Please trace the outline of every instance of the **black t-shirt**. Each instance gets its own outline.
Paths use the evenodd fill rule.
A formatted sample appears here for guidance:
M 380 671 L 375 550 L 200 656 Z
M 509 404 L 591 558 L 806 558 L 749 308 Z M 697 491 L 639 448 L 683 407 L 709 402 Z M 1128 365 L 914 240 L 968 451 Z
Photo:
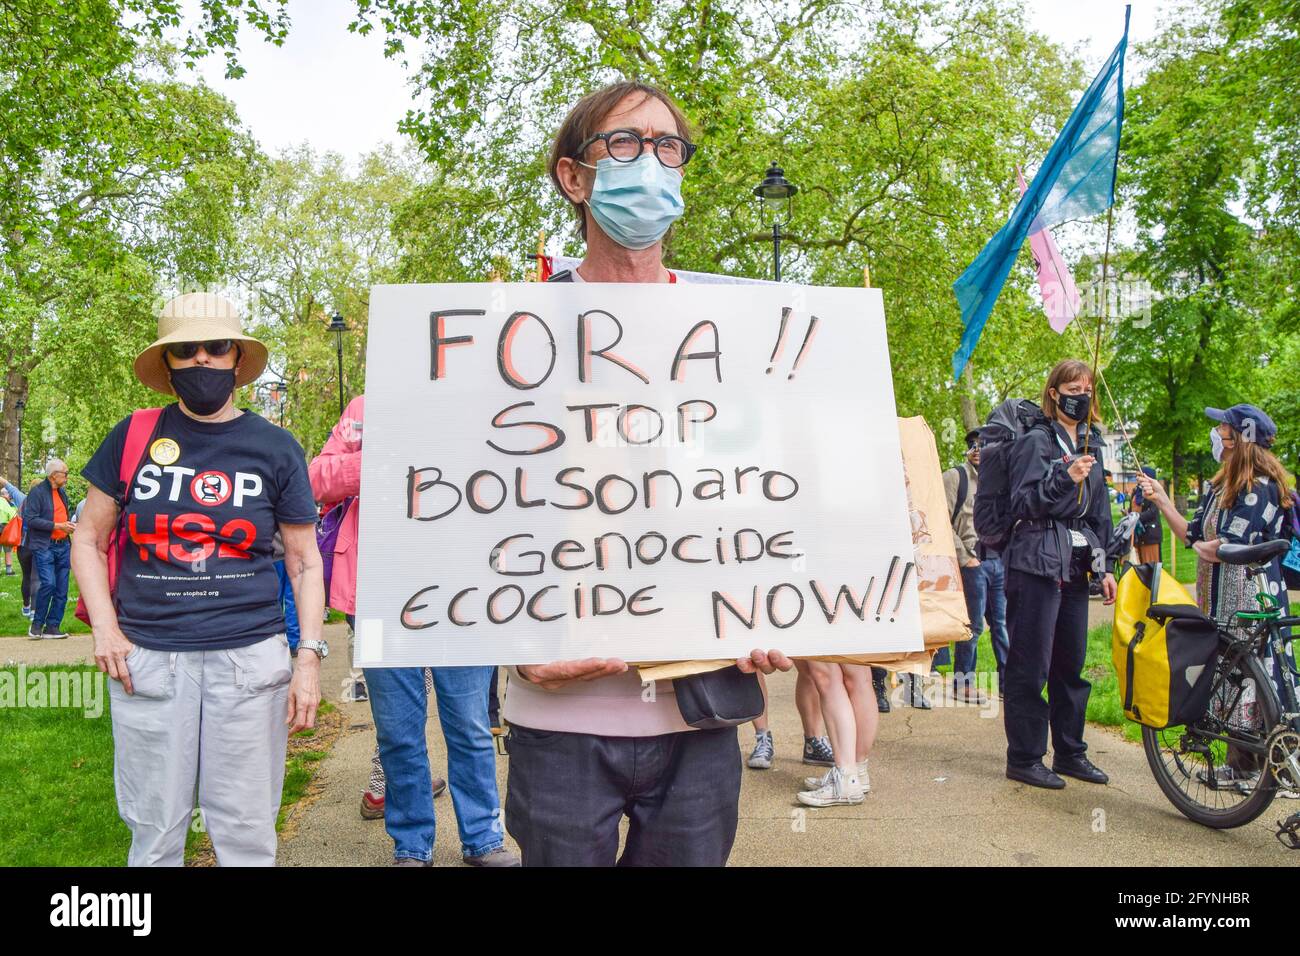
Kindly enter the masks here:
M 222 423 L 196 423 L 174 404 L 165 408 L 144 452 L 121 522 L 127 538 L 116 596 L 119 624 L 126 637 L 146 648 L 165 651 L 215 650 L 247 646 L 285 630 L 271 543 L 278 524 L 313 524 L 317 516 L 303 449 L 289 433 L 251 412 Z M 88 481 L 123 505 L 125 489 L 119 477 L 130 417 L 114 427 L 81 473 Z

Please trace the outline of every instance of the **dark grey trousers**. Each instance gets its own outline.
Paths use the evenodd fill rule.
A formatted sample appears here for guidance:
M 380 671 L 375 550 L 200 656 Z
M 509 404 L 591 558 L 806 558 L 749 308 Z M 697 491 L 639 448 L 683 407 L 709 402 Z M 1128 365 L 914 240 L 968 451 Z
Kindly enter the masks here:
M 726 862 L 736 834 L 742 761 L 735 728 L 701 730 L 646 737 L 613 737 L 535 730 L 512 724 L 508 737 L 509 767 L 505 813 L 507 830 L 521 848 L 523 866 L 658 866 L 723 866 Z M 618 857 L 620 821 L 625 814 L 630 822 L 625 851 Z

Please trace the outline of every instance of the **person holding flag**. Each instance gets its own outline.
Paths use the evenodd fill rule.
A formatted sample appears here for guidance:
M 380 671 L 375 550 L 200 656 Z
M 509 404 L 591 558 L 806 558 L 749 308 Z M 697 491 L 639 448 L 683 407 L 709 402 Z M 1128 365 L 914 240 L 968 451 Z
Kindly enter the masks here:
M 1109 777 L 1087 759 L 1083 733 L 1091 686 L 1082 673 L 1086 656 L 1090 573 L 1099 578 L 1106 605 L 1115 602 L 1116 582 L 1105 563 L 1105 547 L 1113 535 L 1110 505 L 1098 457 L 1082 449 L 1089 435 L 1095 449 L 1100 442 L 1092 369 L 1083 361 L 1067 359 L 1054 366 L 1042 394 L 1042 415 L 1012 447 L 1009 472 L 1010 500 L 1015 523 L 1003 555 L 1007 571 L 1009 641 L 1004 706 L 1007 742 L 1007 778 L 1050 790 L 1065 787 L 1061 774 L 1104 785 Z M 1054 756 L 1052 771 L 1043 764 L 1050 725 Z
M 1094 449 L 1100 440 L 1093 390 L 1103 383 L 1098 374 L 1101 323 L 1092 364 L 1073 359 L 1056 364 L 1043 391 L 1043 417 L 1018 441 L 1011 453 L 1011 503 L 1016 524 L 1004 555 L 1010 647 L 1006 664 L 1005 724 L 1008 741 L 1006 777 L 1038 787 L 1060 789 L 1066 785 L 1060 773 L 1099 784 L 1109 779 L 1086 758 L 1082 736 L 1090 685 L 1081 675 L 1086 650 L 1089 567 L 1099 578 L 1106 604 L 1114 602 L 1115 580 L 1091 555 L 1104 555 L 1113 530 L 1109 502 Z M 1112 210 L 1124 108 L 1123 70 L 1131 8 L 1126 8 L 1124 33 L 1068 119 L 1034 176 L 1010 217 L 953 284 L 965 331 L 951 362 L 955 381 L 961 378 L 1026 237 L 1031 239 L 1048 316 L 1055 330 L 1062 333 L 1078 306 L 1068 274 L 1046 230 L 1056 224 Z M 1043 764 L 1050 724 L 1055 753 L 1053 771 Z M 1109 249 L 1110 219 L 1108 214 L 1107 253 L 1103 260 L 1103 297 Z M 1041 697 L 1046 684 L 1050 703 Z

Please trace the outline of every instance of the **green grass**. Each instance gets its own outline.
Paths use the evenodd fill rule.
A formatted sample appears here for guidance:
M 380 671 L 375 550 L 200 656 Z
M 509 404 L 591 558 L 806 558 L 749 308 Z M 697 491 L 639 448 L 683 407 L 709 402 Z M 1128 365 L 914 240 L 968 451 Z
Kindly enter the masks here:
M 30 626 L 30 621 L 21 614 L 22 603 L 20 586 L 21 574 L 15 554 L 14 561 L 14 576 L 9 576 L 0 571 L 0 637 L 25 636 Z M 63 629 L 71 634 L 85 634 L 91 630 L 74 616 L 74 612 L 78 594 L 75 581 L 70 574 L 68 603 L 62 622 Z
M 103 686 L 101 716 L 89 718 L 80 710 L 33 707 L 0 706 L 0 827 L 0 866 L 124 866 L 130 843 L 130 832 L 118 816 L 113 777 L 113 747 L 108 690 Z M 287 759 L 281 813 L 276 828 L 283 824 L 284 808 L 302 798 L 326 751 L 303 751 Z M 24 673 L 62 671 L 99 673 L 92 667 L 28 666 Z M 191 829 L 187 843 L 187 858 L 196 849 L 200 835 Z M 327 714 L 335 709 L 329 702 L 321 702 L 320 713 Z M 0 669 L 16 676 L 15 666 Z M 296 736 L 313 736 L 312 730 Z
M 295 803 L 304 796 L 311 781 L 318 769 L 317 765 L 328 753 L 324 750 L 302 750 L 295 754 L 289 756 L 286 762 L 286 771 L 282 794 L 281 807 L 276 824 L 277 830 L 281 829 L 285 821 L 287 808 Z M 327 701 L 322 701 L 318 709 L 320 715 L 330 714 L 336 707 Z M 313 728 L 294 734 L 295 739 L 315 738 L 316 732 Z
M 113 744 L 105 685 L 103 713 L 97 718 L 87 718 L 78 710 L 49 708 L 7 707 L 0 709 L 0 779 L 6 782 L 0 789 L 0 866 L 124 866 L 130 841 L 129 831 L 117 815 L 113 776 Z M 27 673 L 65 670 L 98 673 L 93 667 L 28 667 Z M 16 675 L 17 668 L 2 669 Z
M 1093 627 L 1088 633 L 1088 648 L 1085 662 L 1084 675 L 1092 685 L 1087 711 L 1087 720 L 1106 726 L 1122 727 L 1125 738 L 1136 742 L 1141 740 L 1141 727 L 1124 716 L 1121 695 L 1111 653 L 1112 630 L 1110 624 Z

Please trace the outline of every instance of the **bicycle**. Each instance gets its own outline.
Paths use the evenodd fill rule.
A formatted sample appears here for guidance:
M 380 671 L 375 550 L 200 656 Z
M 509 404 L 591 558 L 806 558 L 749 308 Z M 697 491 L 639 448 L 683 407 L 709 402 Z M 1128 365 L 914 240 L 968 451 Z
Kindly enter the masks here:
M 1288 628 L 1300 626 L 1300 616 L 1283 616 L 1281 602 L 1269 593 L 1266 571 L 1271 561 L 1290 550 L 1287 541 L 1271 541 L 1253 545 L 1221 544 L 1217 555 L 1224 564 L 1244 565 L 1258 588 L 1259 611 L 1237 611 L 1232 623 L 1216 622 L 1191 605 L 1151 605 L 1147 615 L 1163 624 L 1167 620 L 1190 620 L 1214 625 L 1220 641 L 1206 712 L 1188 724 L 1160 729 L 1142 726 L 1143 749 L 1157 783 L 1170 802 L 1185 816 L 1205 826 L 1219 829 L 1236 828 L 1257 818 L 1271 805 L 1279 787 L 1300 792 L 1300 711 L 1293 679 L 1300 675 L 1286 650 L 1297 635 L 1285 634 Z M 1295 816 L 1279 824 L 1278 839 L 1294 848 L 1300 848 L 1300 820 Z M 1282 698 L 1265 662 L 1268 648 L 1283 674 Z

